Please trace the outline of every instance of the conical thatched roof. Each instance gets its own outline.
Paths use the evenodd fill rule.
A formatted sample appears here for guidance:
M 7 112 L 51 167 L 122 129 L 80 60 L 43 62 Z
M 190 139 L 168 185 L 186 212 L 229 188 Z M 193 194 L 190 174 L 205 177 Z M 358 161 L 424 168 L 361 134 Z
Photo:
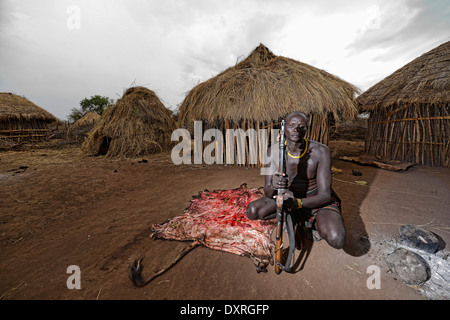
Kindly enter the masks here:
M 349 117 L 355 114 L 354 96 L 358 89 L 352 85 L 331 74 L 301 62 L 275 55 L 261 43 L 245 60 L 193 88 L 185 98 L 180 108 L 180 121 L 205 120 L 212 122 L 219 119 L 225 119 L 237 122 L 243 119 L 261 122 L 266 121 L 275 121 L 292 111 L 299 110 L 308 114 L 312 113 L 323 114 L 331 112 L 335 115 L 341 114 L 345 117 Z
M 0 93 L 0 121 L 23 121 L 38 120 L 46 122 L 53 122 L 58 120 L 52 114 L 38 106 L 24 97 L 11 93 Z
M 171 116 L 170 112 L 162 103 L 153 91 L 143 87 L 132 87 L 127 90 L 122 97 L 116 104 L 106 109 L 101 118 L 96 124 L 91 134 L 82 145 L 82 150 L 89 155 L 95 155 L 102 153 L 102 149 L 106 147 L 105 154 L 110 157 L 127 157 L 131 158 L 156 153 L 169 148 L 171 144 L 171 135 L 175 127 L 175 123 Z
M 425 103 L 448 103 L 450 100 L 450 41 L 449 41 L 420 56 L 396 71 L 392 74 L 373 86 L 358 97 L 356 101 L 361 107 L 362 112 L 379 108 L 384 108 L 394 105 Z
M 90 112 L 86 114 L 81 118 L 79 119 L 70 127 L 71 130 L 74 129 L 86 126 L 94 126 L 96 122 L 100 120 L 101 116 L 94 112 Z

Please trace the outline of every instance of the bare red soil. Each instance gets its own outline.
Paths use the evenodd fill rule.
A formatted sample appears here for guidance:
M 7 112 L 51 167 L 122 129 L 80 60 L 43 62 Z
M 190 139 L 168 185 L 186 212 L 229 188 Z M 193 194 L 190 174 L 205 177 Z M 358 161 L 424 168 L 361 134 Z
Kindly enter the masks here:
M 385 239 L 396 237 L 399 226 L 403 224 L 423 225 L 440 236 L 444 243 L 449 243 L 450 168 L 414 166 L 403 172 L 393 172 L 374 167 L 338 160 L 341 155 L 353 156 L 363 153 L 363 142 L 338 141 L 330 144 L 333 154 L 333 166 L 343 171 L 334 175 L 333 187 L 343 201 L 343 214 L 348 235 L 347 243 L 343 250 L 335 250 L 323 242 L 308 242 L 308 252 L 296 253 L 297 264 L 295 273 L 276 275 L 271 265 L 266 273 L 257 273 L 252 261 L 248 258 L 200 247 L 193 250 L 171 269 L 142 289 L 135 287 L 128 277 L 130 266 L 136 257 L 144 257 L 144 278 L 168 265 L 180 251 L 190 243 L 186 242 L 150 239 L 151 226 L 182 213 L 190 203 L 190 199 L 203 189 L 218 190 L 237 188 L 244 182 L 251 188 L 263 187 L 264 179 L 255 168 L 215 165 L 173 165 L 169 153 L 145 157 L 146 163 L 142 159 L 110 160 L 100 157 L 83 157 L 77 148 L 0 152 L 0 297 L 6 300 L 33 299 L 132 299 L 209 299 L 279 299 L 286 300 L 309 299 L 427 299 L 417 288 L 403 284 L 387 267 L 380 252 Z M 367 288 L 367 267 L 376 264 L 381 270 L 381 289 Z M 66 283 L 69 276 L 66 269 L 71 265 L 78 265 L 81 271 L 81 289 L 68 289 Z M 362 176 L 353 176 L 352 169 L 362 171 Z M 367 181 L 367 185 L 355 184 L 355 180 Z

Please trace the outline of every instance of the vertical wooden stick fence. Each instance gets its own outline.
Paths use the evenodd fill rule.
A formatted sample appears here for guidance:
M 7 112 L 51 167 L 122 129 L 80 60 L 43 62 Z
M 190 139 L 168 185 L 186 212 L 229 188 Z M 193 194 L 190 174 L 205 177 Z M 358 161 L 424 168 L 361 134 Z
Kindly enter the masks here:
M 217 129 L 222 133 L 224 145 L 223 159 L 220 159 L 218 154 L 210 155 L 215 158 L 216 163 L 233 164 L 240 166 L 261 168 L 264 164 L 261 161 L 267 153 L 267 149 L 276 141 L 281 120 L 272 122 L 261 122 L 248 119 L 235 122 L 230 120 L 218 121 L 211 123 L 203 121 L 202 127 L 204 132 L 209 129 Z M 309 116 L 307 138 L 324 144 L 328 144 L 329 138 L 329 116 L 325 115 L 313 114 Z M 242 130 L 243 135 L 236 136 L 232 135 L 227 135 L 227 129 L 231 129 L 236 134 L 238 130 Z M 255 140 L 249 136 L 253 130 L 256 136 L 257 146 L 252 145 Z M 266 130 L 267 133 L 266 138 L 260 135 L 260 129 Z M 209 141 L 203 141 L 203 151 L 211 142 Z
M 449 143 L 450 131 L 450 123 L 449 104 L 414 104 L 399 106 L 395 105 L 387 109 L 378 109 L 372 112 L 368 125 L 368 131 L 366 139 L 366 151 L 373 155 L 395 160 L 422 164 L 434 166 L 441 166 L 450 167 L 450 147 Z

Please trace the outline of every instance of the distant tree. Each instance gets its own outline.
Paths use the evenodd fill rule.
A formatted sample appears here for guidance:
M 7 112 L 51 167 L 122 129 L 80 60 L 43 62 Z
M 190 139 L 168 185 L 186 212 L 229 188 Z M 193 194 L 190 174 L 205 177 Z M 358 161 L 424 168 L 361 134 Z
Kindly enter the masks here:
M 67 118 L 68 118 L 69 121 L 74 122 L 83 117 L 84 115 L 80 108 L 72 108 L 70 113 Z
M 107 97 L 103 97 L 99 95 L 94 95 L 96 96 L 91 96 L 91 98 L 90 99 L 86 98 L 81 101 L 80 104 L 82 110 L 85 114 L 89 112 L 94 112 L 100 115 L 102 115 L 102 114 L 106 107 L 112 104 L 113 104 L 113 100 Z
M 98 95 L 83 99 L 80 103 L 81 108 L 75 108 L 71 109 L 71 113 L 68 117 L 69 120 L 73 122 L 81 118 L 86 114 L 90 112 L 94 112 L 101 115 L 108 106 L 114 103 L 112 99 Z

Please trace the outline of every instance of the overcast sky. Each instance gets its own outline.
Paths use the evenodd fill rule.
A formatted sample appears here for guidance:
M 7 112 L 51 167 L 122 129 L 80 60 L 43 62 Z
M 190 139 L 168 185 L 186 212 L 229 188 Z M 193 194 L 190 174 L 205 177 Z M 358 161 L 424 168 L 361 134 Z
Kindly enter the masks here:
M 261 42 L 276 54 L 292 58 L 325 70 L 355 85 L 364 91 L 415 58 L 450 39 L 450 0 L 319 0 L 313 1 L 291 0 L 175 0 L 171 1 L 141 0 L 68 1 L 62 0 L 0 0 L 0 92 L 12 92 L 24 96 L 64 121 L 72 108 L 80 108 L 79 102 L 84 98 L 99 94 L 117 100 L 131 85 L 143 85 L 154 91 L 168 108 L 175 109 L 190 89 L 243 59 Z

